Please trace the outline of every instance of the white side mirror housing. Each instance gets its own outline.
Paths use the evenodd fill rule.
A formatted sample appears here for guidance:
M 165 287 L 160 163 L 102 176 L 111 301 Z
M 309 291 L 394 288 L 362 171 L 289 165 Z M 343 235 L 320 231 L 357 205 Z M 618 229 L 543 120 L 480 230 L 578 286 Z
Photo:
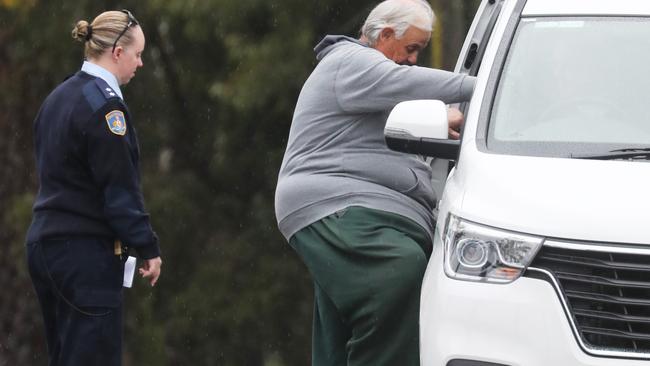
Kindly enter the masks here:
M 459 140 L 448 140 L 448 123 L 447 108 L 443 102 L 436 100 L 416 100 L 399 103 L 395 106 L 389 116 L 384 130 L 384 134 L 387 146 L 391 149 L 397 151 L 451 160 L 455 160 L 459 154 L 460 148 Z
M 398 136 L 408 136 L 418 138 L 448 139 L 448 133 L 447 107 L 442 101 L 436 100 L 413 100 L 399 103 L 394 107 L 389 116 L 385 128 L 385 135 Z

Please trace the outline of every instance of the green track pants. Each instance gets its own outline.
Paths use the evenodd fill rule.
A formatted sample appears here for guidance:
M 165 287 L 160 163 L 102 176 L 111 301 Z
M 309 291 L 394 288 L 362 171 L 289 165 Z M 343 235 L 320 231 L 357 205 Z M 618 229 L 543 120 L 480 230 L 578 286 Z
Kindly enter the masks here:
M 425 271 L 431 244 L 427 234 L 418 224 L 402 216 L 386 212 L 359 207 L 351 207 L 327 217 L 301 230 L 291 237 L 290 244 L 297 252 L 308 268 L 314 281 L 315 295 L 312 361 L 313 366 L 380 366 L 384 365 L 401 366 L 419 365 L 419 334 L 418 325 L 421 282 Z

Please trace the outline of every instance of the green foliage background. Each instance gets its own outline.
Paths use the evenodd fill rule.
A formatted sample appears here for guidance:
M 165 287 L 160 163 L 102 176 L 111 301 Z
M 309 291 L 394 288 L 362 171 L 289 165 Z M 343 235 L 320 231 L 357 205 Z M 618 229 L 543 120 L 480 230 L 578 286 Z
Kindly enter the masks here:
M 142 151 L 143 185 L 146 203 L 163 248 L 163 273 L 158 286 L 152 290 L 141 281 L 126 293 L 124 365 L 247 365 L 256 366 L 307 365 L 310 358 L 312 287 L 308 273 L 276 229 L 272 195 L 286 142 L 294 104 L 302 84 L 316 64 L 312 48 L 326 33 L 354 35 L 376 1 L 360 0 L 205 0 L 93 1 L 0 0 L 0 178 L 0 344 L 0 365 L 46 365 L 46 355 L 40 314 L 25 264 L 23 238 L 31 217 L 31 206 L 36 190 L 31 124 L 43 99 L 58 83 L 81 66 L 84 46 L 71 40 L 70 33 L 76 20 L 90 20 L 103 10 L 129 8 L 141 22 L 147 37 L 144 67 L 123 91 L 138 128 Z M 432 2 L 439 16 L 438 37 L 432 38 L 434 54 L 424 55 L 421 64 L 452 68 L 478 0 L 438 0 Z

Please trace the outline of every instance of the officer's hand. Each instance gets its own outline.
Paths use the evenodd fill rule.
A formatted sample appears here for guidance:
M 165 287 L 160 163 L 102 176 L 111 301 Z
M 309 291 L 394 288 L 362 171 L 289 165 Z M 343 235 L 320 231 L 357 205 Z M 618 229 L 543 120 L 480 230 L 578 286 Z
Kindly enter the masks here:
M 449 138 L 451 139 L 458 140 L 460 137 L 460 129 L 464 121 L 464 117 L 462 113 L 459 109 L 453 107 L 448 109 L 448 114 L 447 112 L 449 131 L 448 129 Z
M 144 278 L 150 277 L 150 285 L 153 287 L 156 283 L 160 275 L 161 269 L 162 261 L 160 257 L 145 260 L 141 268 L 139 268 L 139 274 Z

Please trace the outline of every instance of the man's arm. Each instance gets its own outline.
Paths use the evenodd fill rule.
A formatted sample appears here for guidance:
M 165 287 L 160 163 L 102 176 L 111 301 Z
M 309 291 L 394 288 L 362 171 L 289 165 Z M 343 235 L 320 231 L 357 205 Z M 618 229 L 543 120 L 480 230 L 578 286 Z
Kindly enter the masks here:
M 335 91 L 339 104 L 345 111 L 355 113 L 369 113 L 389 110 L 401 101 L 421 99 L 438 99 L 447 104 L 468 101 L 471 97 L 474 88 L 475 78 L 467 75 L 423 67 L 399 65 L 388 59 L 377 51 L 370 49 L 364 49 L 342 57 L 340 66 L 336 74 Z

